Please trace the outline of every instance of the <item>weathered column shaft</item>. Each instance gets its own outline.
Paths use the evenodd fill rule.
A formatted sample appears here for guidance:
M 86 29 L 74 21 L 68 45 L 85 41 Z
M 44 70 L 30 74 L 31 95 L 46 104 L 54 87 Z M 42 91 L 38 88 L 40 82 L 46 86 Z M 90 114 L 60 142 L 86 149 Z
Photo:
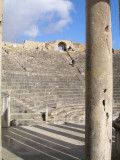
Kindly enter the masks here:
M 86 56 L 86 124 L 85 147 L 85 160 L 111 160 L 111 153 L 112 133 L 112 103 L 113 81 L 112 58 L 112 45 L 111 22 L 111 17 L 110 0 L 86 0 Z
M 3 0 L 0 0 L 0 160 L 2 160 L 2 148 L 1 135 L 1 65 L 2 51 L 2 27 L 3 13 Z

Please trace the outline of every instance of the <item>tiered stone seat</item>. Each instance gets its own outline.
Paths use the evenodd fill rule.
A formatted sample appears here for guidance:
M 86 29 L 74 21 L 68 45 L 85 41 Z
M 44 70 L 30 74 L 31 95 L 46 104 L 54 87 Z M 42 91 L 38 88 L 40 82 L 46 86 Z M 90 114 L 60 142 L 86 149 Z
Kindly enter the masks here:
M 45 116 L 46 108 L 49 108 L 49 115 L 48 122 L 58 123 L 61 122 L 61 117 L 63 122 L 70 121 L 75 121 L 75 117 L 78 115 L 81 115 L 81 120 L 80 117 L 78 122 L 83 121 L 82 114 L 84 118 L 84 87 L 82 84 L 82 78 L 78 77 L 78 73 L 77 63 L 76 63 L 74 67 L 71 64 L 71 60 L 68 56 L 66 52 L 48 52 L 36 50 L 32 50 L 6 47 L 4 48 L 2 65 L 3 65 L 2 79 L 3 79 L 2 84 L 2 88 L 11 91 L 11 121 L 16 120 L 16 125 L 25 125 L 30 124 L 41 123 L 45 120 Z M 61 104 L 61 109 L 65 108 L 68 112 L 66 117 L 66 115 L 63 116 L 57 104 Z M 58 118 L 57 120 L 52 112 L 54 112 L 56 109 Z M 9 61 L 11 63 L 5 63 Z M 78 53 L 75 54 L 78 55 Z M 84 83 L 84 77 L 83 80 Z M 81 69 L 82 71 L 82 66 Z M 77 117 L 76 120 L 77 122 Z M 76 61 L 77 62 L 77 58 Z
M 79 123 L 84 122 L 85 118 L 85 53 L 76 51 L 72 52 L 48 51 L 39 51 L 39 49 L 30 49 L 20 48 L 4 47 L 3 51 L 2 64 L 2 89 L 11 92 L 10 115 L 10 121 L 14 120 L 16 123 L 16 125 L 26 125 L 41 124 L 45 120 L 49 123 L 62 124 L 66 122 L 71 122 Z M 120 110 L 120 54 L 113 54 L 114 80 L 114 101 L 113 118 L 117 117 Z M 72 64 L 72 59 L 74 59 L 75 64 Z
M 120 110 L 120 54 L 117 53 L 113 55 L 113 92 L 114 104 L 113 113 L 114 119 L 119 116 Z

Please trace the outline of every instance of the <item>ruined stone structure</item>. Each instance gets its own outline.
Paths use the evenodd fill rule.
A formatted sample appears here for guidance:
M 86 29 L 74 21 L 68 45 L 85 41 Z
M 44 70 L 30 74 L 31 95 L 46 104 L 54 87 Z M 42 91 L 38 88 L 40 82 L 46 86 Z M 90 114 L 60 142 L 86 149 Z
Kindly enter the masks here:
M 3 126 L 10 125 L 27 125 L 40 124 L 45 121 L 49 123 L 62 124 L 66 122 L 72 122 L 79 123 L 84 122 L 85 116 L 85 52 L 85 45 L 76 43 L 71 41 L 61 41 L 57 41 L 46 43 L 27 41 L 23 44 L 15 44 L 4 42 L 3 45 L 2 68 L 2 93 L 3 106 L 2 120 L 6 119 L 8 120 L 2 123 Z M 119 77 L 120 69 L 119 70 L 120 54 L 116 53 L 113 55 L 114 61 L 114 105 L 113 118 L 117 117 L 120 110 L 120 100 L 119 87 L 120 81 Z M 63 51 L 59 51 L 59 45 L 64 43 L 66 50 L 65 52 L 63 47 Z M 51 50 L 51 43 L 53 48 Z M 4 108 L 8 105 L 7 109 Z
M 120 113 L 118 118 L 115 118 L 117 119 L 113 121 L 113 127 L 114 127 L 116 132 L 115 135 L 115 152 L 114 157 L 119 159 L 120 155 Z
M 80 122 L 84 121 L 84 69 L 85 44 L 79 44 L 69 41 L 57 41 L 48 43 L 32 42 L 26 41 L 23 45 L 7 43 L 3 43 L 3 56 L 2 63 L 3 67 L 2 76 L 2 86 L 3 92 L 7 92 L 10 96 L 10 115 L 6 118 L 10 120 L 9 124 L 14 125 L 26 125 L 39 124 L 45 120 L 51 123 L 63 123 L 67 121 L 76 122 Z M 64 43 L 67 50 L 70 46 L 72 51 L 67 52 L 62 51 L 62 52 L 58 50 L 59 45 Z M 50 47 L 52 43 L 53 51 Z M 75 61 L 75 65 L 73 67 L 73 61 Z M 78 63 L 80 59 L 80 67 Z
M 10 104 L 6 107 L 2 108 L 3 112 L 2 114 L 3 120 L 9 119 L 8 125 L 10 123 L 16 125 L 22 125 L 24 120 L 24 125 L 28 123 L 32 119 L 32 123 L 40 123 L 41 117 L 45 120 L 52 122 L 58 121 L 62 118 L 62 123 L 78 117 L 77 122 L 81 120 L 80 115 L 84 115 L 84 103 L 81 99 L 80 93 L 84 91 L 83 83 L 85 78 L 82 75 L 81 67 L 84 70 L 80 63 L 81 55 L 78 44 L 77 45 L 78 53 L 71 54 L 66 50 L 75 50 L 74 43 L 70 42 L 67 46 L 65 42 L 57 41 L 57 46 L 55 43 L 43 43 L 39 44 L 26 42 L 26 45 L 22 46 L 20 50 L 11 49 L 11 44 L 3 48 L 3 61 L 2 81 L 3 91 L 8 92 L 8 94 L 3 93 L 2 102 L 6 102 L 7 94 L 8 95 Z M 85 137 L 86 135 L 85 145 L 86 149 L 85 158 L 87 160 L 111 160 L 112 126 L 112 97 L 113 91 L 112 82 L 112 45 L 111 22 L 110 0 L 102 1 L 86 0 L 86 37 L 87 41 L 86 68 L 86 128 Z M 0 3 L 0 58 L 2 53 L 1 47 L 2 37 L 2 14 L 3 6 L 2 8 L 3 1 L 1 0 Z M 63 51 L 67 51 L 65 57 L 63 54 L 59 54 L 55 51 L 61 46 Z M 63 92 L 67 89 L 71 89 L 68 97 L 68 91 L 66 99 L 64 94 L 62 92 L 63 86 L 65 87 Z M 65 61 L 72 61 L 68 64 L 71 65 L 72 69 L 66 65 Z M 76 97 L 76 89 L 79 89 L 79 94 L 78 98 Z M 0 135 L 0 153 L 1 151 L 1 133 Z M 55 50 L 53 54 L 49 51 Z M 18 47 L 15 43 L 13 47 Z M 25 52 L 23 52 L 23 48 L 26 48 Z M 116 83 L 116 78 L 114 82 L 114 87 Z M 5 118 L 5 113 L 9 117 Z M 1 152 L 0 154 L 0 159 L 2 159 Z M 44 112 L 46 106 L 46 115 Z M 49 52 L 45 52 L 46 48 Z M 31 49 L 28 46 L 30 43 Z M 0 71 L 1 69 L 1 62 L 0 64 Z M 58 112 L 60 116 L 58 119 Z M 23 114 L 23 108 L 25 109 Z M 1 127 L 1 121 L 0 123 L 0 129 Z M 42 110 L 43 108 L 43 112 L 41 115 Z M 115 88 L 114 92 L 116 92 Z
M 70 46 L 71 48 L 71 50 L 74 51 L 83 51 L 85 50 L 85 46 L 84 44 L 76 43 L 72 41 L 66 40 L 58 40 L 51 42 L 39 42 L 29 41 L 27 40 L 23 43 L 25 44 L 15 44 L 7 42 L 3 42 L 3 46 L 6 46 L 15 48 L 19 47 L 17 48 L 35 49 L 39 49 L 39 51 L 55 51 L 59 50 L 60 45 L 63 49 L 63 51 L 65 51 L 69 49 Z

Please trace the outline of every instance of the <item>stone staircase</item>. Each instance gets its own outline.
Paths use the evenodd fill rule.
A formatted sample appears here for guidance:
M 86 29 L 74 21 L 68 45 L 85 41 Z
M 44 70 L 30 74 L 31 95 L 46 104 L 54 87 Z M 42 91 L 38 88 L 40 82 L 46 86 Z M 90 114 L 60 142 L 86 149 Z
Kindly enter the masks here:
M 113 55 L 113 96 L 114 102 L 113 115 L 113 119 L 117 118 L 119 116 L 120 110 L 120 54 L 117 53 Z
M 81 55 L 81 64 L 83 64 L 83 54 L 76 53 L 73 57 L 76 61 L 74 68 L 71 64 L 71 60 L 66 52 L 59 52 L 61 51 L 54 52 L 50 52 L 40 51 L 36 49 L 32 50 L 33 49 L 22 49 L 18 48 L 4 47 L 3 50 L 2 64 L 3 68 L 2 73 L 2 89 L 4 90 L 11 91 L 10 117 L 11 124 L 16 125 L 28 125 L 39 124 L 43 123 L 46 119 L 50 123 L 62 123 L 70 121 L 71 122 L 76 122 L 80 123 L 80 122 L 84 121 L 84 77 L 81 76 L 77 77 L 84 68 L 83 65 L 77 66 L 77 61 Z M 61 114 L 64 112 L 64 108 L 66 112 L 67 110 L 67 114 Z M 46 115 L 46 107 L 47 111 L 48 115 Z M 78 67 L 81 67 L 79 71 Z M 81 115 L 81 117 L 78 116 Z

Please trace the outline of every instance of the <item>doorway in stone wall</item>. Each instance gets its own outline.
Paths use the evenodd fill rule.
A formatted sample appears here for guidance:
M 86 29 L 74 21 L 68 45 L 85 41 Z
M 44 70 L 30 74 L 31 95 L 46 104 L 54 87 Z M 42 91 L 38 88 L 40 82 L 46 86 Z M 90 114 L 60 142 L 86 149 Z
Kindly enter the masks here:
M 66 43 L 62 42 L 61 41 L 58 45 L 59 50 L 66 51 L 67 50 L 67 46 Z

